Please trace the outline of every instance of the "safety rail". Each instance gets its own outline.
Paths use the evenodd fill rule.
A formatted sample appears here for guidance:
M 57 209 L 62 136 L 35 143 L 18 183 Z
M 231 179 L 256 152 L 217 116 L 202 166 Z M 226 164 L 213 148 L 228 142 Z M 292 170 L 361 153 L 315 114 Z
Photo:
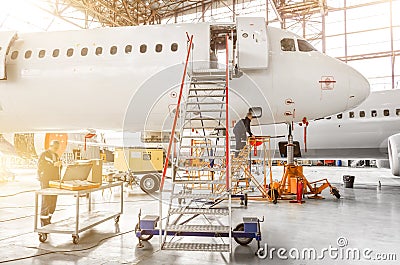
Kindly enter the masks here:
M 171 153 L 171 147 L 173 143 L 175 132 L 180 110 L 180 106 L 183 93 L 183 90 L 185 83 L 187 72 L 188 65 L 192 47 L 193 41 L 193 35 L 191 35 L 190 38 L 189 42 L 189 46 L 185 64 L 180 89 L 175 115 L 170 138 L 166 157 L 165 164 L 164 164 L 162 177 L 160 185 L 160 192 L 162 192 L 164 184 L 169 161 L 169 157 Z
M 229 190 L 230 188 L 230 148 L 229 127 L 229 115 L 228 117 L 229 109 L 229 97 L 228 93 L 229 89 L 229 53 L 228 36 L 227 34 L 225 38 L 226 44 L 226 71 L 225 92 L 225 98 L 226 102 L 225 107 L 225 112 L 226 117 L 225 122 L 225 127 L 226 155 L 226 177 L 226 189 Z

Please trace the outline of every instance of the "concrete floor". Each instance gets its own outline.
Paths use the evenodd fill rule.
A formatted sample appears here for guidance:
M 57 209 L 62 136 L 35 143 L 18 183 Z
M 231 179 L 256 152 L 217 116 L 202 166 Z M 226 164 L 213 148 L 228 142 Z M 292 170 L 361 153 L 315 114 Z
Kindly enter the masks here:
M 146 243 L 143 249 L 136 248 L 137 241 L 133 231 L 140 208 L 144 214 L 158 214 L 158 202 L 151 197 L 144 194 L 137 188 L 124 194 L 125 208 L 118 227 L 110 220 L 80 235 L 80 245 L 73 245 L 69 234 L 50 234 L 47 242 L 39 243 L 37 234 L 33 232 L 34 195 L 32 191 L 39 188 L 34 169 L 16 170 L 17 176 L 14 182 L 0 183 L 0 263 L 17 264 L 97 264 L 258 264 L 398 264 L 400 257 L 400 234 L 399 230 L 400 218 L 400 178 L 393 178 L 389 171 L 384 169 L 362 168 L 357 169 L 341 168 L 305 167 L 305 175 L 311 180 L 326 177 L 339 188 L 342 197 L 339 201 L 327 192 L 323 193 L 325 200 L 306 200 L 305 204 L 299 205 L 281 201 L 276 205 L 266 202 L 251 201 L 247 208 L 241 207 L 238 202 L 234 202 L 233 224 L 239 223 L 243 216 L 265 216 L 265 221 L 262 225 L 262 245 L 268 243 L 268 250 L 283 248 L 295 255 L 295 247 L 300 253 L 306 248 L 315 248 L 319 257 L 324 248 L 336 248 L 340 249 L 339 258 L 335 258 L 335 252 L 325 252 L 325 257 L 320 260 L 309 259 L 279 258 L 275 250 L 272 258 L 261 259 L 253 255 L 257 249 L 254 240 L 247 248 L 233 243 L 233 254 L 159 251 L 158 236 Z M 396 254 L 397 261 L 380 261 L 352 260 L 342 259 L 340 253 L 345 253 L 350 248 L 356 248 L 362 252 L 366 249 L 371 249 L 370 256 L 375 258 L 377 254 Z M 111 209 L 117 207 L 119 199 L 118 190 L 98 194 L 95 198 L 95 209 Z M 74 214 L 71 198 L 61 197 L 59 200 L 54 222 Z M 343 174 L 356 175 L 355 189 L 345 189 L 340 183 Z M 281 176 L 281 168 L 277 167 L 273 171 L 276 177 Z M 348 243 L 343 247 L 339 248 L 337 242 L 340 237 L 344 237 L 339 243 Z M 382 188 L 377 187 L 378 181 L 382 182 Z M 120 233 L 115 233 L 117 227 Z

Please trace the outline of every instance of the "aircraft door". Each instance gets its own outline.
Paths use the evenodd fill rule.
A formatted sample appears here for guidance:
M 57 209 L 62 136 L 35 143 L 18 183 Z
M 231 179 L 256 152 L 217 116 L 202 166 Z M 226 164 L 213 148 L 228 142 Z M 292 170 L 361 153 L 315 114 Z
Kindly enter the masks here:
M 237 38 L 238 60 L 238 67 L 241 69 L 264 69 L 268 68 L 268 52 L 269 50 L 267 36 L 265 18 L 249 17 L 243 17 L 241 18 L 237 18 Z
M 0 80 L 6 80 L 7 78 L 6 65 L 6 57 L 13 42 L 17 39 L 17 35 L 16 32 L 0 32 Z

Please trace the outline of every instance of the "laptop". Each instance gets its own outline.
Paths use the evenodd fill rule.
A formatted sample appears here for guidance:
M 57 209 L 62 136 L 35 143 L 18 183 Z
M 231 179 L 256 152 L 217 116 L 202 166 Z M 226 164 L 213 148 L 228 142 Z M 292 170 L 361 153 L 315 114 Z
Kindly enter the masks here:
M 68 165 L 63 176 L 62 177 L 62 182 L 67 181 L 80 180 L 82 181 L 87 180 L 87 179 L 92 168 L 92 164 L 75 164 L 71 165 Z

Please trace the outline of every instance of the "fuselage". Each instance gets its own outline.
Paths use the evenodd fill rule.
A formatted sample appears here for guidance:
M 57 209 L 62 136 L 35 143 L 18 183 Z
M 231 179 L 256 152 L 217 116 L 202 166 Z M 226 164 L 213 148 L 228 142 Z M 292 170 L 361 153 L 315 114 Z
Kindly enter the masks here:
M 210 23 L 197 24 L 163 25 L 97 29 L 89 30 L 19 34 L 17 39 L 11 43 L 5 58 L 7 80 L 0 80 L 0 132 L 66 131 L 93 128 L 101 129 L 138 131 L 149 130 L 157 131 L 170 129 L 175 108 L 187 52 L 187 33 L 195 37 L 191 60 L 195 62 L 209 62 L 210 55 Z M 326 116 L 353 108 L 361 103 L 369 93 L 369 84 L 363 76 L 347 65 L 314 50 L 301 49 L 298 36 L 289 32 L 264 26 L 265 36 L 248 36 L 254 39 L 254 45 L 265 43 L 266 50 L 261 54 L 259 49 L 251 49 L 252 42 L 246 46 L 237 41 L 232 47 L 232 57 L 243 75 L 230 81 L 232 121 L 242 117 L 250 107 L 260 107 L 263 115 L 254 123 L 263 124 L 297 122 L 305 117 L 310 120 Z M 240 67 L 247 55 L 265 57 L 268 64 L 263 67 Z M 282 39 L 293 40 L 293 50 L 284 50 Z M 8 49 L 3 46 L 2 52 Z
M 365 102 L 356 108 L 345 112 L 343 112 L 310 122 L 306 132 L 307 152 L 305 152 L 304 137 L 304 125 L 295 124 L 295 128 L 293 132 L 294 140 L 299 141 L 303 158 L 316 159 L 388 159 L 388 137 L 400 133 L 400 90 L 388 90 L 384 91 L 372 92 Z M 276 134 L 283 134 L 286 130 L 285 126 L 277 125 L 279 126 L 269 126 L 262 128 L 264 132 Z M 273 144 L 277 145 L 278 140 Z

